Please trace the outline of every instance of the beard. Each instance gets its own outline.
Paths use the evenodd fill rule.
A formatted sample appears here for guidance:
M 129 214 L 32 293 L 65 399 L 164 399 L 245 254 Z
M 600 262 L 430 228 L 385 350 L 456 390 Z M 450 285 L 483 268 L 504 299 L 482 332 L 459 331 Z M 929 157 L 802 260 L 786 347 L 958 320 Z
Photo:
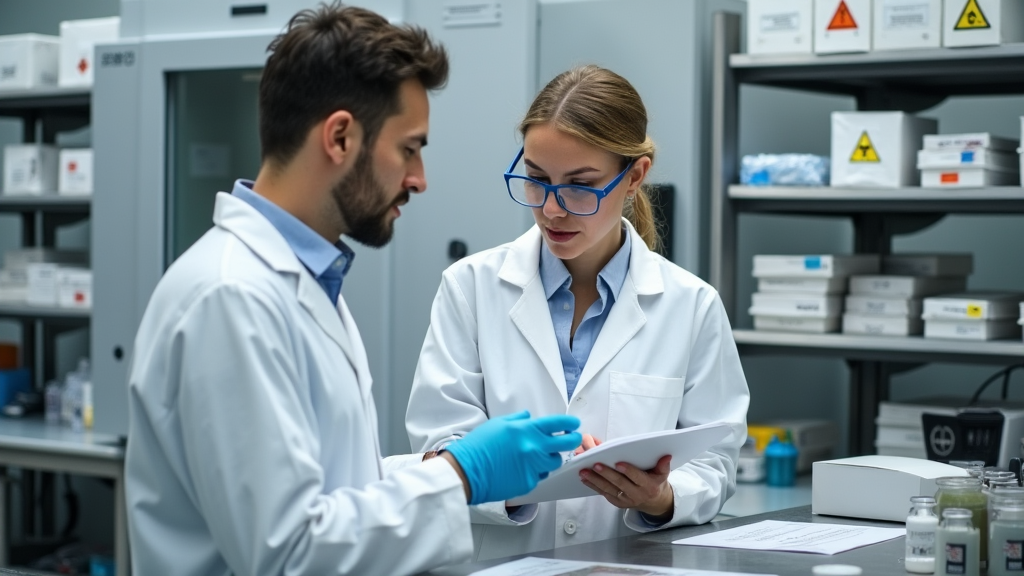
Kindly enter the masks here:
M 404 189 L 397 197 L 390 201 L 384 188 L 376 179 L 373 173 L 371 158 L 368 148 L 363 148 L 351 172 L 340 180 L 332 189 L 332 196 L 339 212 L 348 229 L 347 236 L 368 247 L 379 248 L 389 243 L 393 235 L 394 220 L 387 217 L 392 208 L 409 201 L 410 193 Z

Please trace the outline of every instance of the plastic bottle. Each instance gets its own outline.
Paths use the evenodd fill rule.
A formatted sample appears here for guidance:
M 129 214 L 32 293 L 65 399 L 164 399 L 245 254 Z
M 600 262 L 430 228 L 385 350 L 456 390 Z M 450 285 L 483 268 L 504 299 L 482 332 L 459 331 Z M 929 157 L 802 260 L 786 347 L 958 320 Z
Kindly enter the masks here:
M 82 424 L 85 429 L 91 429 L 93 426 L 94 415 L 93 406 L 93 392 L 91 378 L 91 367 L 88 359 L 82 358 L 79 362 L 78 371 L 80 382 Z
M 786 441 L 780 441 L 778 437 L 774 436 L 765 449 L 766 483 L 770 486 L 793 486 L 796 480 L 797 450 L 789 440 L 790 436 L 787 430 L 786 435 Z
M 47 424 L 58 425 L 61 423 L 61 401 L 62 391 L 60 383 L 54 380 L 47 383 L 44 392 L 44 404 L 45 420 Z
M 936 551 L 935 572 L 936 576 L 980 576 L 980 562 L 979 558 L 980 538 L 979 530 L 972 525 L 973 512 L 967 509 L 957 508 L 948 508 L 942 512 L 943 517 L 942 522 L 936 532 Z
M 906 531 L 905 568 L 908 572 L 930 574 L 934 572 L 935 566 L 935 536 L 939 521 L 934 511 L 936 504 L 934 497 L 919 496 L 911 498 L 912 506 L 906 522 Z

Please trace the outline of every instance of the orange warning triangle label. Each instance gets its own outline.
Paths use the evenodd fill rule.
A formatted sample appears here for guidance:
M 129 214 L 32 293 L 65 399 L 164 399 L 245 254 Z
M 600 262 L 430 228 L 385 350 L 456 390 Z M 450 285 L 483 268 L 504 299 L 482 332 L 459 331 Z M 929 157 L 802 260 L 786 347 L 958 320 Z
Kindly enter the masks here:
M 977 0 L 968 0 L 953 30 L 987 29 L 991 27 L 983 13 Z
M 871 162 L 876 163 L 881 161 L 875 148 L 868 135 L 867 131 L 863 131 L 857 144 L 850 158 L 850 162 Z
M 857 29 L 858 27 L 845 1 L 841 0 L 838 7 L 829 24 L 826 30 L 836 30 Z M 976 0 L 969 0 L 973 2 Z

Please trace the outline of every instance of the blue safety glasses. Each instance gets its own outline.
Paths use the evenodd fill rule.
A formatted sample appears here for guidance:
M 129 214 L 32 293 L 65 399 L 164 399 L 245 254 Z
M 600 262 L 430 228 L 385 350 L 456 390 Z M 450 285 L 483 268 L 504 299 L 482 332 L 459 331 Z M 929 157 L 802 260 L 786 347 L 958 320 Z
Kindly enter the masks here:
M 520 205 L 533 208 L 543 207 L 549 194 L 554 194 L 559 206 L 568 213 L 580 216 L 594 215 L 599 209 L 600 201 L 614 190 L 632 166 L 633 161 L 606 186 L 602 189 L 592 188 L 569 184 L 550 185 L 525 176 L 511 173 L 525 154 L 522 147 L 504 174 L 504 178 L 510 197 Z

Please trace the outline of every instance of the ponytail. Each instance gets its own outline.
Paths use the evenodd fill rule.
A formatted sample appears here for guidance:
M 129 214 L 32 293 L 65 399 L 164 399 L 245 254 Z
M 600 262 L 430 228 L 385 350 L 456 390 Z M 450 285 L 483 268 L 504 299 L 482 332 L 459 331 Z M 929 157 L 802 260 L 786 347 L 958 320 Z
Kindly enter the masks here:
M 625 204 L 624 215 L 632 225 L 649 249 L 656 252 L 662 248 L 662 242 L 658 228 L 658 222 L 655 217 L 652 204 L 646 185 L 641 185 L 634 197 Z

